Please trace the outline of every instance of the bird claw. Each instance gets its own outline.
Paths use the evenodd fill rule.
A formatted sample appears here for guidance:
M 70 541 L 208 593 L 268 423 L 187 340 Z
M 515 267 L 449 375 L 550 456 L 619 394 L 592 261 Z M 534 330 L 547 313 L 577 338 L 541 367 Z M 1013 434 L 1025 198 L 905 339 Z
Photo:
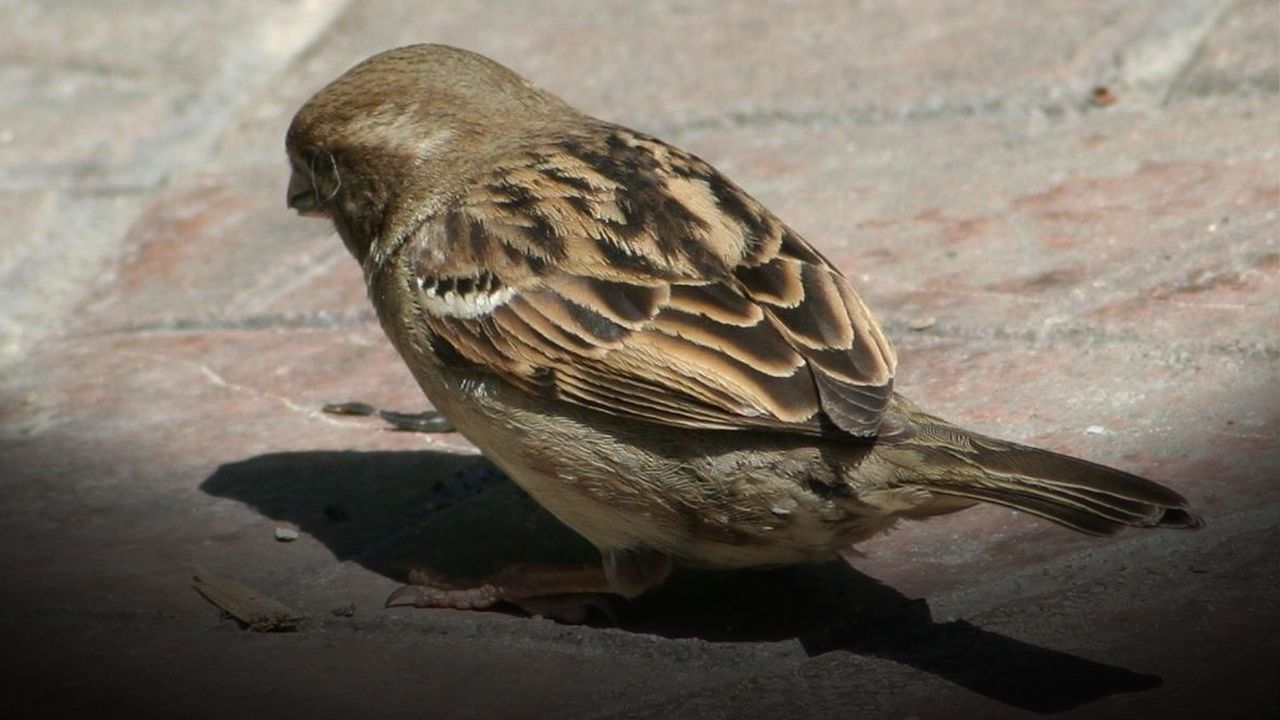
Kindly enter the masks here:
M 487 585 L 474 588 L 456 589 L 447 589 L 421 585 L 406 585 L 391 593 L 385 602 L 384 608 L 409 606 L 423 608 L 460 609 L 483 609 L 491 607 L 500 600 L 493 588 Z
M 421 568 L 410 571 L 410 584 L 397 589 L 387 599 L 383 607 L 411 606 L 425 608 L 482 609 L 490 607 L 502 599 L 499 589 L 489 582 L 474 583 L 470 585 L 453 580 L 435 570 Z
M 392 592 L 385 601 L 384 607 L 409 607 L 470 610 L 488 609 L 502 602 L 511 605 L 530 615 L 543 617 L 567 624 L 583 624 L 593 616 L 602 617 L 614 625 L 618 625 L 618 618 L 605 593 L 595 592 L 575 592 L 538 594 L 530 587 L 501 573 L 486 581 L 469 583 L 452 579 L 432 569 L 416 569 L 410 572 L 410 583 Z
M 453 432 L 457 429 L 450 420 L 437 411 L 426 411 L 419 413 L 406 413 L 381 409 L 363 402 L 326 403 L 322 408 L 323 413 L 354 416 L 376 416 L 391 425 L 393 429 L 401 431 L 427 433 L 444 433 Z
M 430 433 L 448 433 L 456 431 L 456 427 L 450 420 L 440 413 L 435 411 L 426 411 L 419 413 L 407 413 L 385 410 L 379 410 L 377 415 L 396 430 L 409 432 Z

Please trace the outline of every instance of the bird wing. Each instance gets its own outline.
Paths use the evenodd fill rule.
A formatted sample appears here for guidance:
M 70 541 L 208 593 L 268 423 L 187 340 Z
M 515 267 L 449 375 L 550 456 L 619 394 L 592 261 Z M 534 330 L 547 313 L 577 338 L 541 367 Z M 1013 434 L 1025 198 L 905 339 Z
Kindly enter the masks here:
M 530 392 L 613 414 L 689 428 L 771 428 L 818 435 L 834 427 L 856 436 L 875 436 L 891 393 L 896 354 L 873 317 L 843 275 L 796 233 L 704 161 L 648 136 L 604 123 L 498 164 L 419 231 L 406 246 L 418 283 L 421 317 L 441 358 L 480 366 Z

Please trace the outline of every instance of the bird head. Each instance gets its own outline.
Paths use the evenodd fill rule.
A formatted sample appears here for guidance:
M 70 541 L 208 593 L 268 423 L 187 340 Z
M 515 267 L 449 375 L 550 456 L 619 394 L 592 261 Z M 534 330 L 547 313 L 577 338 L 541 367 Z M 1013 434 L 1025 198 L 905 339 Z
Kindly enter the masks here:
M 423 44 L 389 50 L 365 60 L 316 93 L 295 115 L 286 134 L 286 149 L 292 172 L 288 185 L 287 205 L 301 214 L 331 219 L 352 254 L 362 262 L 377 245 L 395 243 L 438 211 L 465 185 L 469 177 L 518 145 L 525 133 L 545 131 L 546 125 L 579 115 L 566 104 L 498 63 L 471 52 L 447 46 Z

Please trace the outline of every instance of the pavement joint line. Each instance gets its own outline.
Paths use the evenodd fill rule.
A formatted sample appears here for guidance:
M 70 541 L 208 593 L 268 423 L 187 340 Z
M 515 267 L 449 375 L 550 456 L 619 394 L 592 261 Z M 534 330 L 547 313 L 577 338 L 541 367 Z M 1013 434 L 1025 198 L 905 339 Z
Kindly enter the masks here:
M 147 196 L 167 186 L 168 179 L 164 177 L 145 181 L 121 181 L 108 177 L 100 179 L 87 177 L 84 167 L 55 171 L 36 177 L 13 174 L 0 168 L 0 192 L 63 192 L 74 196 L 94 198 L 105 198 Z
M 1036 114 L 1055 122 L 1065 122 L 1071 119 L 1105 111 L 1093 107 L 1084 93 L 1078 100 L 1042 101 L 1019 95 L 999 96 L 972 101 L 954 100 L 941 103 L 925 102 L 894 109 L 873 104 L 853 106 L 838 110 L 790 111 L 775 109 L 718 114 L 682 121 L 657 125 L 651 131 L 654 135 L 677 137 L 704 132 L 747 129 L 853 127 L 872 127 L 904 122 L 920 123 L 974 119 L 994 121 L 1010 121 Z M 1172 106 L 1173 97 L 1169 95 L 1160 105 L 1145 103 L 1130 105 L 1150 114 L 1167 112 Z M 1072 94 L 1063 88 L 1042 88 L 1037 94 L 1048 96 L 1055 94 L 1054 89 L 1068 98 Z M 1240 94 L 1234 90 L 1217 95 L 1231 99 Z
M 940 103 L 928 102 L 893 109 L 872 104 L 852 106 L 839 110 L 790 111 L 775 109 L 719 114 L 657 126 L 652 132 L 657 135 L 677 136 L 708 131 L 783 127 L 806 128 L 841 127 L 869 127 L 904 122 L 927 122 L 972 119 L 1011 120 L 1037 113 L 1053 119 L 1065 119 L 1070 116 L 1093 112 L 1083 95 L 1077 104 L 1062 102 L 1040 102 L 1015 95 L 1008 95 L 970 101 L 953 100 Z
M 41 74 L 76 74 L 95 79 L 104 79 L 140 85 L 153 85 L 163 83 L 167 78 L 135 68 L 114 67 L 102 62 L 87 61 L 66 56 L 57 62 L 51 62 L 48 56 L 17 53 L 6 58 L 5 69 L 9 71 L 26 71 Z
M 339 312 L 318 311 L 312 312 L 295 312 L 249 315 L 238 318 L 173 318 L 130 324 L 98 331 L 82 332 L 68 332 L 64 337 L 69 339 L 124 335 L 162 335 L 196 333 L 211 331 L 267 331 L 289 329 L 325 331 L 360 328 L 377 323 L 377 318 L 372 308 Z
M 1132 332 L 1111 333 L 1098 331 L 1087 325 L 1057 324 L 1048 329 L 1034 328 L 1010 329 L 1002 327 L 986 328 L 970 328 L 940 323 L 925 330 L 911 330 L 905 322 L 894 319 L 882 323 L 884 330 L 897 338 L 897 344 L 906 347 L 914 345 L 913 338 L 925 339 L 1020 343 L 1039 349 L 1048 349 L 1064 346 L 1079 348 L 1083 339 L 1091 347 L 1140 347 L 1161 355 L 1185 353 L 1202 356 L 1248 359 L 1258 358 L 1269 363 L 1280 360 L 1280 343 L 1254 339 L 1206 343 L 1198 341 L 1170 341 L 1159 338 L 1146 338 Z
M 1060 323 L 1048 328 L 964 327 L 943 322 L 923 330 L 910 329 L 908 320 L 889 317 L 881 321 L 883 329 L 896 338 L 896 344 L 905 347 L 919 347 L 922 340 L 953 340 L 999 342 L 1029 345 L 1037 349 L 1064 346 L 1079 347 L 1082 340 L 1095 347 L 1134 347 L 1147 348 L 1162 355 L 1185 353 L 1202 356 L 1248 359 L 1257 358 L 1267 362 L 1280 361 L 1280 343 L 1256 339 L 1206 343 L 1195 341 L 1170 342 L 1159 338 L 1146 338 L 1132 332 L 1101 332 L 1086 324 Z M 70 340 L 99 337 L 127 336 L 156 337 L 204 333 L 212 331 L 255 332 L 284 330 L 327 331 L 370 328 L 377 320 L 372 310 L 360 310 L 340 313 L 320 312 L 251 315 L 240 318 L 173 318 L 85 332 L 69 331 L 60 337 Z

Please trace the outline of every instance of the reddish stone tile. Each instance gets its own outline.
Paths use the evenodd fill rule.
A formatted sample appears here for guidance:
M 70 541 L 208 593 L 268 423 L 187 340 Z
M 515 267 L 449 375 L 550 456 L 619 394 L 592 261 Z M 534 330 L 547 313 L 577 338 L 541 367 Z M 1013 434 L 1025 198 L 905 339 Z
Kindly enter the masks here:
M 129 230 L 115 278 L 95 294 L 89 306 L 93 324 L 113 329 L 202 325 L 233 326 L 272 324 L 324 326 L 365 320 L 371 317 L 359 269 L 330 229 L 315 221 L 302 221 L 287 212 L 277 194 L 247 194 L 228 178 L 206 178 L 198 183 L 181 186 L 159 195 Z

